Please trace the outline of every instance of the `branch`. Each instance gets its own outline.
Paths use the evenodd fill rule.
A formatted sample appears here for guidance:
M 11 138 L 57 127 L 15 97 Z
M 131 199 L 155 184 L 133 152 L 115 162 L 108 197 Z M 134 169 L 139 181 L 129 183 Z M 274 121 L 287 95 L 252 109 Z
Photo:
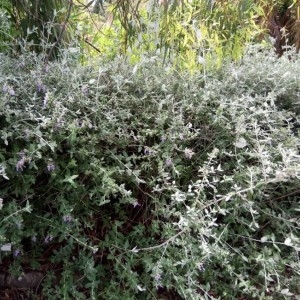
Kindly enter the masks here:
M 101 53 L 101 50 L 100 50 L 95 46 L 91 43 L 85 38 L 84 41 L 86 43 L 99 53 Z
M 158 245 L 153 246 L 145 248 L 137 248 L 135 247 L 130 251 L 136 253 L 140 251 L 144 251 L 157 249 L 162 247 L 165 246 L 171 242 L 177 237 L 186 231 L 185 229 L 184 229 L 179 232 L 162 243 Z
M 69 5 L 67 15 L 64 22 L 62 26 L 62 28 L 56 42 L 54 44 L 50 50 L 48 54 L 45 59 L 45 65 L 47 65 L 52 55 L 54 50 L 58 45 L 61 41 L 63 35 L 66 29 L 67 24 L 70 17 L 72 6 L 73 8 L 73 0 L 69 0 Z

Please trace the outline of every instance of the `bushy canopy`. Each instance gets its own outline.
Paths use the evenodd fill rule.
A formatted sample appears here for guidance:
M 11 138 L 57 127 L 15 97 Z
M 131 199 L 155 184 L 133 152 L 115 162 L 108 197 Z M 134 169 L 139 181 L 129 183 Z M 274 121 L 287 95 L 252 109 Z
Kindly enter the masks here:
M 99 61 L 83 67 L 65 53 L 63 60 L 44 65 L 38 56 L 27 54 L 16 59 L 0 55 L 0 187 L 1 209 L 0 232 L 1 256 L 12 275 L 27 274 L 30 269 L 45 275 L 39 287 L 41 292 L 52 299 L 70 298 L 83 299 L 156 299 L 167 295 L 173 299 L 283 299 L 292 295 L 299 295 L 299 188 L 300 184 L 299 123 L 299 58 L 284 56 L 279 60 L 263 49 L 252 46 L 240 63 L 227 63 L 218 71 L 202 71 L 193 75 L 177 72 L 170 67 L 162 64 L 160 57 L 146 57 L 134 67 L 121 58 L 109 63 Z

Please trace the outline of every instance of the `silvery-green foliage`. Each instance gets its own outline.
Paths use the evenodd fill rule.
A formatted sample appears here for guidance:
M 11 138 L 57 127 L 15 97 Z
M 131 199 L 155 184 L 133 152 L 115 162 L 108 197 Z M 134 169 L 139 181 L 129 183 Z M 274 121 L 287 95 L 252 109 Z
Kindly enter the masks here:
M 299 140 L 299 59 L 290 53 L 278 60 L 263 49 L 252 46 L 240 63 L 227 62 L 222 69 L 193 75 L 175 72 L 171 66 L 162 65 L 160 57 L 146 57 L 134 67 L 121 57 L 110 63 L 96 62 L 87 66 L 77 66 L 75 61 L 64 56 L 63 61 L 44 65 L 37 56 L 27 54 L 17 59 L 0 56 L 0 150 L 0 196 L 2 200 L 1 245 L 11 244 L 15 258 L 11 260 L 10 272 L 20 275 L 23 257 L 30 256 L 34 267 L 39 270 L 37 262 L 45 251 L 53 265 L 42 284 L 42 292 L 56 299 L 66 298 L 87 299 L 135 299 L 155 299 L 167 295 L 184 299 L 283 299 L 299 295 L 299 203 L 300 169 Z M 1 251 L 2 256 L 13 254 Z

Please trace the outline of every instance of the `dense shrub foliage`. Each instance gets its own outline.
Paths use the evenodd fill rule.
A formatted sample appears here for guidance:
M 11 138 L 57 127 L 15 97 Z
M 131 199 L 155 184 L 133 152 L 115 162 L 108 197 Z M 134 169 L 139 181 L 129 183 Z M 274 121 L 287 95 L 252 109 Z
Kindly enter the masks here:
M 32 269 L 41 272 L 45 275 L 38 289 L 43 295 L 51 295 L 51 299 L 162 299 L 167 295 L 172 299 L 286 299 L 299 296 L 299 196 L 300 192 L 299 85 L 300 60 L 296 57 L 283 56 L 279 61 L 263 50 L 253 47 L 240 63 L 229 63 L 216 72 L 203 72 L 192 75 L 179 73 L 161 64 L 158 57 L 145 57 L 140 64 L 133 66 L 120 59 L 110 63 L 95 62 L 87 67 L 76 66 L 75 61 L 67 58 L 45 66 L 37 56 L 25 55 L 17 59 L 0 55 L 0 181 L 1 215 L 0 226 L 1 262 L 13 276 L 25 275 Z

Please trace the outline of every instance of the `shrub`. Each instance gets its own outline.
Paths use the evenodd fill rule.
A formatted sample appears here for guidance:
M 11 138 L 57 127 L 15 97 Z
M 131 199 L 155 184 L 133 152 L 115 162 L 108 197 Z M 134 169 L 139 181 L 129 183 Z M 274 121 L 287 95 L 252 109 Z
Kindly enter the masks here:
M 298 204 L 300 170 L 299 145 L 298 58 L 276 60 L 262 49 L 250 48 L 241 63 L 228 63 L 218 71 L 191 75 L 177 72 L 161 64 L 158 57 L 145 57 L 141 63 L 133 67 L 122 58 L 110 63 L 95 62 L 89 66 L 77 66 L 76 61 L 67 58 L 44 67 L 39 57 L 27 54 L 17 59 L 0 55 L 0 86 L 2 90 L 0 104 L 0 135 L 1 139 L 0 190 L 2 220 L 0 226 L 1 259 L 5 261 L 12 275 L 19 276 L 33 269 L 46 274 L 39 288 L 41 293 L 54 299 L 155 299 L 167 294 L 174 299 L 235 299 L 243 297 L 257 299 L 284 299 L 291 296 L 299 296 L 299 235 Z

